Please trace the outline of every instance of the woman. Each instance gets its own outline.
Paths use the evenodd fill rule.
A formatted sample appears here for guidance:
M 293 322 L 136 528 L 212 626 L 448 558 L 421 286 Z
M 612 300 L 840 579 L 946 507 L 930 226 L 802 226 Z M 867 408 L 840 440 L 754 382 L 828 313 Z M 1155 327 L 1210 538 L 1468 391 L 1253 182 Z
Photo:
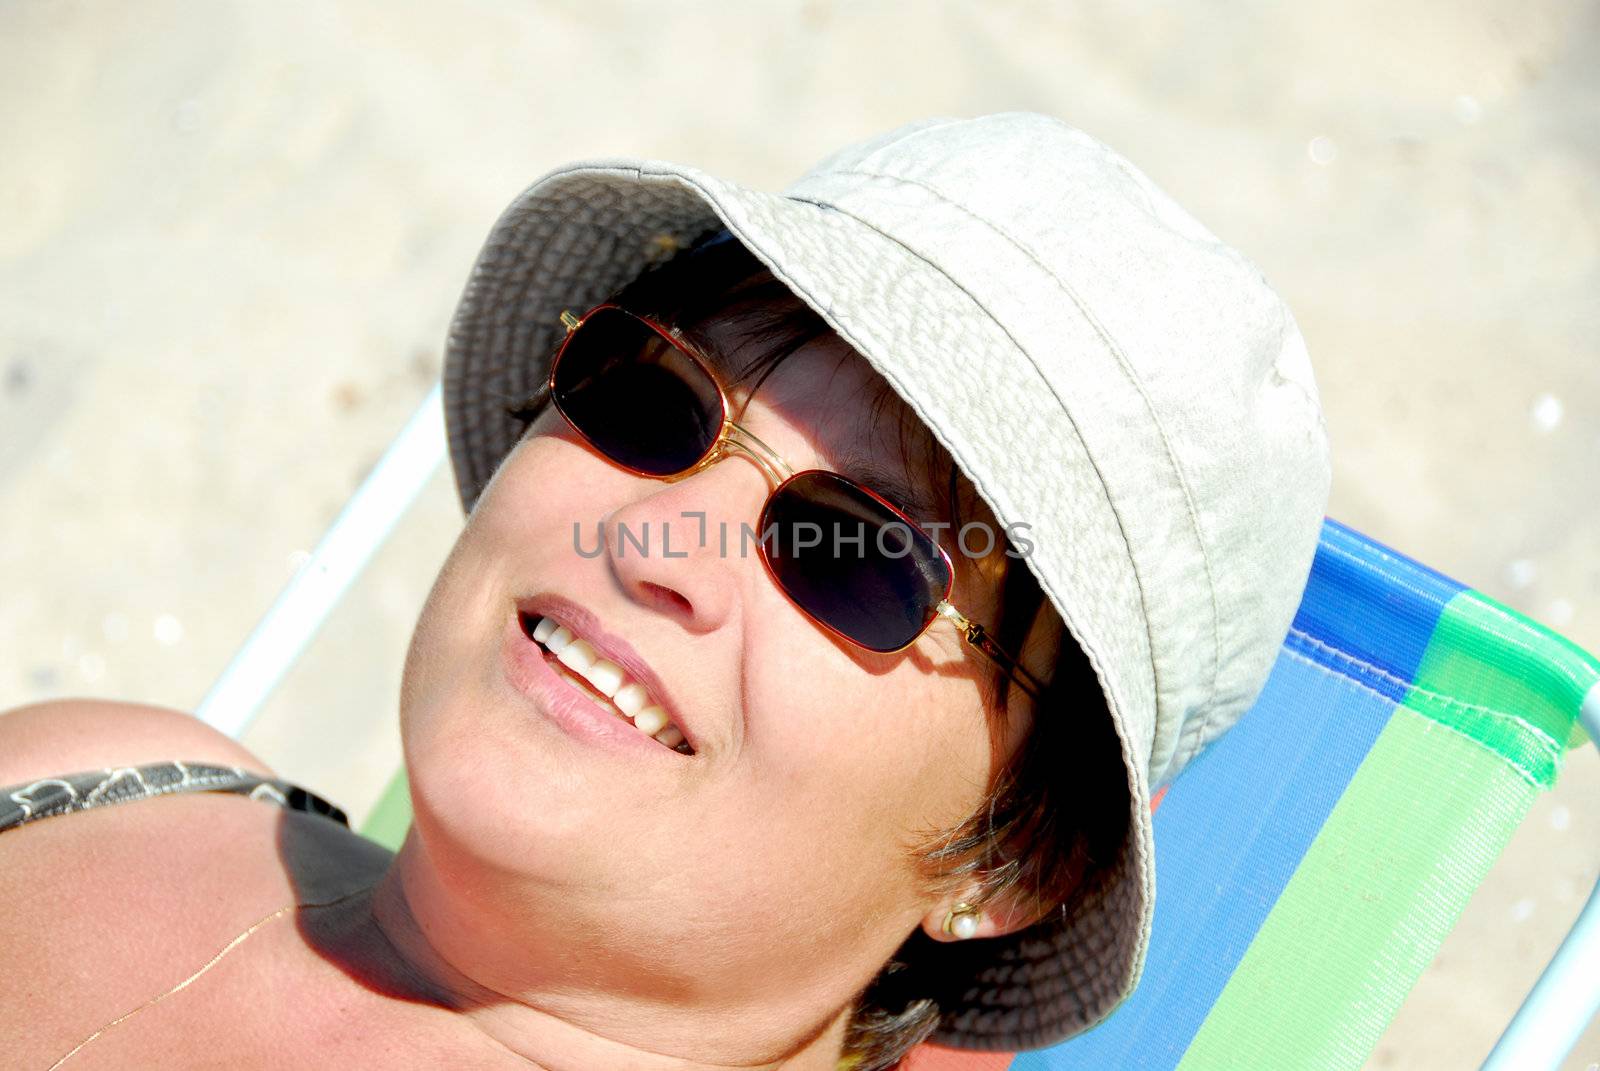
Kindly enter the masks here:
M 1258 273 L 1105 146 L 1045 116 L 919 122 L 835 154 L 779 197 L 653 161 L 601 161 L 552 172 L 507 209 L 481 254 L 453 323 L 445 373 L 452 456 L 468 520 L 421 613 L 405 667 L 400 713 L 416 822 L 396 857 L 347 832 L 337 811 L 182 715 L 119 704 L 55 703 L 0 717 L 0 775 L 16 826 L 0 839 L 0 888 L 15 906 L 0 923 L 0 1035 L 17 1066 L 446 1065 L 560 1068 L 888 1068 L 923 1037 L 978 1050 L 1045 1046 L 1101 1020 L 1134 988 L 1143 962 L 1153 896 L 1149 796 L 1252 703 L 1287 628 L 1309 567 L 1328 487 L 1327 443 L 1308 362 L 1292 318 Z M 140 806 L 84 806 L 158 794 Z

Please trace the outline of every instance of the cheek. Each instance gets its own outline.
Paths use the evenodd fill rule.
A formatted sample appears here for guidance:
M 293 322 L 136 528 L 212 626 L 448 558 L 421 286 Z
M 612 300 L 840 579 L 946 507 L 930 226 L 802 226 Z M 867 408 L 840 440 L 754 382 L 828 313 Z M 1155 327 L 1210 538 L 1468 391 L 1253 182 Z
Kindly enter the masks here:
M 484 740 L 486 728 L 469 700 L 491 692 L 495 684 L 484 675 L 497 672 L 499 643 L 511 607 L 510 596 L 552 572 L 552 561 L 571 552 L 571 523 L 559 524 L 553 518 L 579 516 L 579 506 L 563 488 L 581 487 L 580 481 L 562 479 L 550 458 L 535 457 L 537 440 L 522 442 L 497 471 L 480 498 L 439 573 L 422 608 L 408 648 L 402 675 L 400 706 L 402 739 L 414 778 L 426 778 L 431 768 L 443 767 L 461 741 Z
M 454 676 L 449 670 L 454 653 L 450 648 L 459 631 L 451 628 L 451 623 L 460 620 L 465 593 L 463 573 L 470 574 L 473 551 L 470 526 L 458 538 L 432 586 L 414 628 L 403 666 L 400 705 L 402 736 L 409 735 L 411 729 L 446 697 L 442 694 Z
M 902 890 L 914 890 L 916 873 L 907 854 L 911 847 L 964 821 L 982 799 L 988 784 L 991 754 L 988 732 L 971 686 L 924 674 L 903 663 L 886 673 L 871 673 L 823 641 L 821 651 L 790 644 L 788 657 L 769 659 L 752 677 L 747 744 L 737 787 L 770 839 L 785 841 L 787 850 L 807 853 L 837 881 L 874 883 L 891 877 Z

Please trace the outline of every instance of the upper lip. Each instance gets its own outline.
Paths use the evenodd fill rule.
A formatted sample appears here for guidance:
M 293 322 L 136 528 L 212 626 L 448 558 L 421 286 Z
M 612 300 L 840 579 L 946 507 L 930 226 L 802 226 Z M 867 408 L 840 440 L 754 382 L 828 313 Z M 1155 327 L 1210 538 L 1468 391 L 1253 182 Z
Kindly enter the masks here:
M 534 617 L 552 617 L 564 625 L 578 637 L 588 641 L 600 657 L 612 661 L 622 668 L 630 679 L 638 682 L 645 687 L 654 701 L 663 707 L 673 725 L 678 727 L 690 747 L 697 755 L 700 751 L 700 740 L 693 726 L 686 722 L 675 699 L 662 680 L 630 643 L 620 636 L 605 629 L 596 615 L 574 601 L 551 592 L 517 600 L 516 612 Z

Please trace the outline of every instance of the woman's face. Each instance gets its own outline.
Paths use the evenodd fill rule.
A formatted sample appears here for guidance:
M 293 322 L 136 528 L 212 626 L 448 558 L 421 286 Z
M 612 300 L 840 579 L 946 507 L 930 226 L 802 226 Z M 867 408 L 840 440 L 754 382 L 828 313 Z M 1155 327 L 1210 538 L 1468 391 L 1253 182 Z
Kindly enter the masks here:
M 785 1051 L 870 980 L 909 932 L 946 908 L 919 884 L 907 847 L 968 817 L 1026 728 L 1024 717 L 996 729 L 982 709 L 978 680 L 986 670 L 947 623 L 937 623 L 906 651 L 874 655 L 838 639 L 791 604 L 770 579 L 752 544 L 740 555 L 740 524 L 753 528 L 771 485 L 759 467 L 738 453 L 674 483 L 633 475 L 595 452 L 548 406 L 484 490 L 424 606 L 406 664 L 401 713 L 417 823 L 406 890 L 425 933 L 447 960 L 479 982 L 621 1039 L 708 1059 L 708 1023 L 725 1032 L 735 1016 L 759 1035 L 728 1043 Z M 683 715 L 695 755 L 604 746 L 564 728 L 544 699 L 515 687 L 503 650 L 519 641 L 517 603 L 546 595 L 568 600 L 639 653 Z M 905 470 L 894 405 L 868 413 L 880 377 L 832 336 L 801 349 L 766 378 L 755 395 L 728 390 L 737 420 L 799 468 L 830 468 L 841 455 L 864 457 L 925 487 L 929 474 Z M 958 570 L 951 602 L 979 622 L 991 622 L 993 593 L 978 566 L 942 539 Z M 651 535 L 648 554 L 618 538 L 616 526 Z

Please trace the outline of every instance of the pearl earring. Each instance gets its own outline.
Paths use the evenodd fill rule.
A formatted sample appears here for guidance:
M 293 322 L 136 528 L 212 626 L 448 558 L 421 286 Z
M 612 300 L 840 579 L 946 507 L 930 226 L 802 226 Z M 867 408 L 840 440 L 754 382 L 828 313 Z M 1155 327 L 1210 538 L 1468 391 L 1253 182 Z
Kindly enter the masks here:
M 981 913 L 978 908 L 965 902 L 957 902 L 947 915 L 942 930 L 960 939 L 968 939 L 975 936 L 981 919 Z

